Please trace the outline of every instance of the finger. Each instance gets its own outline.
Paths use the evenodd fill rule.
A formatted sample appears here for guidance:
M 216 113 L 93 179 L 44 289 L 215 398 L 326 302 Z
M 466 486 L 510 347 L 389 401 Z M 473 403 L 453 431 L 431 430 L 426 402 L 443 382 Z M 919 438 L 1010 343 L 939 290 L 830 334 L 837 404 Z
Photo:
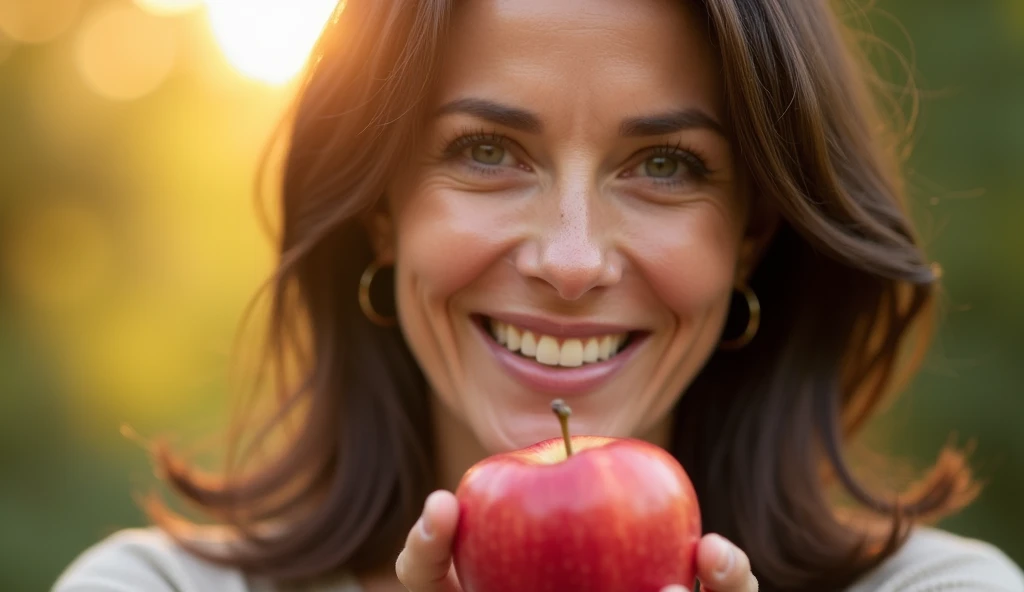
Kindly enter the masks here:
M 671 585 L 661 589 L 660 592 L 690 592 L 689 589 L 684 586 L 678 585 Z
M 451 547 L 457 524 L 458 514 L 458 502 L 452 493 L 445 491 L 435 491 L 427 497 L 422 515 L 408 534 L 405 546 L 396 561 L 396 574 L 403 585 L 411 592 L 461 592 L 452 567 Z
M 711 534 L 704 537 L 699 544 L 697 556 L 697 573 L 703 589 L 713 592 L 758 592 L 758 583 L 751 571 L 749 559 L 744 552 L 720 535 Z

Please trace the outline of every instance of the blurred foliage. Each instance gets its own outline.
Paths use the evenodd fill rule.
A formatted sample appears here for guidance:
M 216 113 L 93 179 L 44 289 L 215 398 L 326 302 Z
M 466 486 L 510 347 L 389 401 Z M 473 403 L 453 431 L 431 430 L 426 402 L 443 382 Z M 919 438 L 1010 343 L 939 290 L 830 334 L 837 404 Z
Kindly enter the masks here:
M 230 346 L 243 308 L 272 265 L 272 246 L 256 220 L 252 191 L 257 157 L 290 96 L 285 64 L 277 63 L 260 82 L 251 69 L 262 61 L 230 63 L 224 38 L 215 38 L 200 0 L 0 0 L 0 590 L 44 590 L 75 555 L 113 530 L 144 523 L 132 495 L 154 481 L 143 449 L 120 434 L 125 422 L 146 437 L 169 433 L 186 443 L 222 429 L 226 418 Z M 871 428 L 869 442 L 925 468 L 951 436 L 977 443 L 973 460 L 988 485 L 978 502 L 942 525 L 953 531 L 993 542 L 1024 564 L 1019 500 L 1024 499 L 1024 401 L 1016 389 L 1024 382 L 1024 275 L 1024 199 L 1024 168 L 1015 165 L 1024 153 L 1024 2 L 1017 0 L 956 1 L 883 0 L 875 2 L 862 26 L 879 38 L 873 58 L 900 85 L 899 55 L 913 64 L 922 101 L 908 166 L 916 213 L 932 257 L 944 267 L 946 288 L 940 334 L 924 368 L 908 392 Z

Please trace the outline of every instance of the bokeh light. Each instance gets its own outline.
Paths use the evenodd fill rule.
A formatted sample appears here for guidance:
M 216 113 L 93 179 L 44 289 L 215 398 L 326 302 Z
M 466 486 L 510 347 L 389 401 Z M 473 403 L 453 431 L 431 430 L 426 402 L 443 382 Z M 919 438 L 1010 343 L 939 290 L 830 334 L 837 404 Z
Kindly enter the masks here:
M 106 5 L 98 8 L 88 16 L 80 31 L 75 55 L 80 73 L 92 90 L 104 97 L 116 100 L 137 99 L 155 90 L 166 78 L 174 65 L 176 50 L 176 39 L 170 23 L 146 13 L 131 5 Z
M 134 0 L 136 5 L 148 12 L 157 16 L 175 16 L 187 13 L 196 9 L 202 6 L 204 0 Z
M 0 0 L 0 31 L 15 41 L 26 43 L 43 43 L 53 40 L 69 29 L 77 19 L 81 0 Z
M 97 150 L 97 142 L 107 145 L 111 126 L 117 122 L 117 109 L 105 98 L 93 92 L 83 79 L 73 57 L 74 43 L 70 43 L 60 51 L 43 51 L 38 53 L 34 66 L 25 75 L 23 86 L 25 97 L 25 122 L 32 128 L 35 141 L 46 148 L 49 159 L 72 162 L 84 167 L 90 162 L 98 163 L 103 150 Z M 26 47 L 19 50 L 26 53 L 31 50 Z
M 282 84 L 292 79 L 302 68 L 323 27 L 338 4 L 338 0 L 207 0 L 209 19 L 216 38 L 229 62 L 245 76 L 271 84 Z

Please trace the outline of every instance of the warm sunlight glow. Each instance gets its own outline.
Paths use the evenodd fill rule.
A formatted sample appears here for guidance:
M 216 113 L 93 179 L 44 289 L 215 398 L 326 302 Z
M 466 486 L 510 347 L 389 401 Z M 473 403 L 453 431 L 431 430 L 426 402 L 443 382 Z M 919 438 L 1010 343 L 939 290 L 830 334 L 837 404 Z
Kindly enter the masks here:
M 173 31 L 168 23 L 133 6 L 108 4 L 96 9 L 88 18 L 80 31 L 75 55 L 78 68 L 86 83 L 99 95 L 116 100 L 133 100 L 154 91 L 169 74 L 175 61 L 176 43 Z
M 0 33 L 16 41 L 26 43 L 42 43 L 51 41 L 70 28 L 77 19 L 81 0 L 0 0 Z
M 203 4 L 203 0 L 134 0 L 136 5 L 150 13 L 159 16 L 174 16 L 186 13 L 198 8 Z
M 337 5 L 338 0 L 207 0 L 210 22 L 217 40 L 230 63 L 246 76 L 272 84 L 283 84 L 293 78 L 302 68 L 321 30 Z

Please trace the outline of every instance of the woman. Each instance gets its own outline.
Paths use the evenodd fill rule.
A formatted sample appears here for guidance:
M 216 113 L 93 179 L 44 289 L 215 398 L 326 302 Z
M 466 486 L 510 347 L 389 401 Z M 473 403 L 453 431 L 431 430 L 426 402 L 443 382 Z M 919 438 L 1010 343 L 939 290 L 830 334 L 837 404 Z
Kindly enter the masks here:
M 281 410 L 255 433 L 257 445 L 280 431 L 286 443 L 271 463 L 219 479 L 197 476 L 164 452 L 157 458 L 171 485 L 226 528 L 212 536 L 151 505 L 159 529 L 122 532 L 87 552 L 62 577 L 55 590 L 253 591 L 290 589 L 436 592 L 459 590 L 450 552 L 458 510 L 451 492 L 468 466 L 489 455 L 559 435 L 548 406 L 556 395 L 572 401 L 574 432 L 643 438 L 671 450 L 691 476 L 700 500 L 705 533 L 697 557 L 701 586 L 720 592 L 763 590 L 1024 590 L 1020 570 L 996 548 L 918 525 L 961 508 L 977 491 L 959 453 L 947 450 L 917 492 L 898 496 L 869 491 L 854 478 L 843 457 L 844 444 L 863 425 L 924 341 L 937 277 L 915 239 L 892 158 L 859 70 L 826 3 L 771 0 L 478 0 L 473 2 L 349 0 L 324 34 L 295 113 L 283 189 L 280 267 L 273 279 L 272 356 L 279 379 L 298 367 L 297 381 L 281 380 Z

